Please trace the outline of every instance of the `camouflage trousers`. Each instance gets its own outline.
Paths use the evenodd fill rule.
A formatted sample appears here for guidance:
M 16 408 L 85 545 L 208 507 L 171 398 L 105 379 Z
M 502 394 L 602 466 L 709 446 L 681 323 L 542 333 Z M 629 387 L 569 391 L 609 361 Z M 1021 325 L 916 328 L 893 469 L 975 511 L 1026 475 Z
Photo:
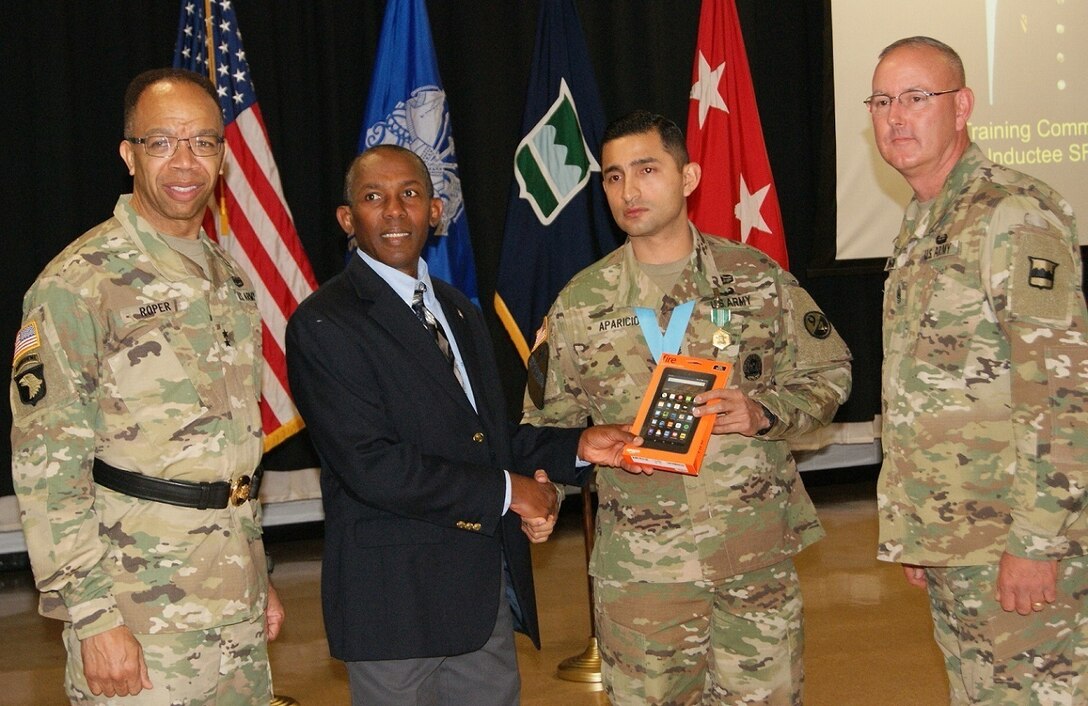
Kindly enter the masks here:
M 1041 611 L 1026 616 L 1004 611 L 995 599 L 996 565 L 926 569 L 927 580 L 935 638 L 944 655 L 950 686 L 950 703 L 954 706 L 981 704 L 988 706 L 1084 706 L 1088 701 L 1088 558 L 1079 557 L 1060 561 L 1056 601 Z
M 723 582 L 663 583 L 627 582 L 594 579 L 595 616 L 602 660 L 602 677 L 608 697 L 615 706 L 692 706 L 700 704 L 786 706 L 801 706 L 803 635 L 801 592 L 792 559 L 767 568 L 740 575 Z
M 271 675 L 264 629 L 264 615 L 255 620 L 199 631 L 135 636 L 141 645 L 153 688 L 132 696 L 110 698 L 92 695 L 84 678 L 79 640 L 68 622 L 64 626 L 63 637 L 68 654 L 65 683 L 67 693 L 72 705 L 150 706 L 268 706 L 272 695 Z

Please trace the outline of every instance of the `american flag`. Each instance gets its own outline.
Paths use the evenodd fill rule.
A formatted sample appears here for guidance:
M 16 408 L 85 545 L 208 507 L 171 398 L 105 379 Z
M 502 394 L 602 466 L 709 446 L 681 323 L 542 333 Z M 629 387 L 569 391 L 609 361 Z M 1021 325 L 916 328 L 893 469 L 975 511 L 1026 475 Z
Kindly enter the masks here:
M 14 359 L 17 363 L 21 356 L 30 351 L 40 347 L 40 341 L 36 322 L 30 322 L 18 331 L 15 342 Z
M 316 281 L 300 241 L 284 195 L 253 86 L 236 16 L 230 0 L 212 0 L 206 22 L 204 1 L 182 0 L 173 66 L 208 75 L 216 86 L 225 124 L 226 149 L 224 173 L 218 191 L 226 218 L 218 217 L 211 208 L 204 229 L 221 244 L 256 284 L 258 305 L 263 323 L 262 345 L 265 362 L 261 407 L 266 451 L 303 427 L 289 394 L 284 349 L 285 323 L 300 301 L 316 289 Z

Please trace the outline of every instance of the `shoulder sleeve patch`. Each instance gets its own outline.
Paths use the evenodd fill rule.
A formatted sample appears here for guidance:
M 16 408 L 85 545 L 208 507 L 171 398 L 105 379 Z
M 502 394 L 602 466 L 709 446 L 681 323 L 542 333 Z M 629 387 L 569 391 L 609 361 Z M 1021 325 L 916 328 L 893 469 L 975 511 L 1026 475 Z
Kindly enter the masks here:
M 526 385 L 529 398 L 538 410 L 542 410 L 544 406 L 550 352 L 548 341 L 538 341 L 529 357 L 527 365 L 527 376 Z
M 546 315 L 537 331 L 527 365 L 527 380 L 526 384 L 529 397 L 537 409 L 543 409 L 544 405 L 550 350 L 548 343 L 548 320 Z
M 45 397 L 47 389 L 43 365 L 37 355 L 25 355 L 13 369 L 13 383 L 17 390 L 21 404 L 34 406 Z
M 38 322 L 31 320 L 23 325 L 16 334 L 12 372 L 12 387 L 20 403 L 25 406 L 33 406 L 45 398 L 47 390 L 45 373 L 40 351 L 42 344 Z
M 787 286 L 786 290 L 790 299 L 792 323 L 792 343 L 796 348 L 799 361 L 808 363 L 851 359 L 849 350 L 825 314 L 821 311 L 808 293 L 799 286 Z
M 36 307 L 27 312 L 23 325 L 17 335 L 9 395 L 13 418 L 13 434 L 31 419 L 48 409 L 71 404 L 77 397 L 69 376 L 65 374 L 68 369 L 67 353 L 58 336 L 54 321 L 43 307 Z
M 18 365 L 21 358 L 39 348 L 41 344 L 37 323 L 33 321 L 27 323 L 17 332 L 14 346 L 13 367 Z
M 1009 264 L 1008 301 L 1009 314 L 1014 318 L 1036 320 L 1067 324 L 1072 320 L 1076 295 L 1079 290 L 1079 271 L 1073 260 L 1073 253 L 1064 239 L 1030 229 L 1022 229 L 1013 241 L 1011 260 Z
M 825 339 L 829 337 L 832 331 L 831 325 L 829 321 L 822 311 L 816 310 L 812 310 L 805 313 L 803 319 L 806 330 L 811 337 L 818 339 Z

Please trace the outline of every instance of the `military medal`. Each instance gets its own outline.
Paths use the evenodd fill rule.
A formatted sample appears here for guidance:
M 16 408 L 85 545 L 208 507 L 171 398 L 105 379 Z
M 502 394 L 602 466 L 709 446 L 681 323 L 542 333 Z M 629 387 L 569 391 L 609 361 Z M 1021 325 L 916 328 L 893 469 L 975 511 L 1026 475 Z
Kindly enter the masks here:
M 730 322 L 731 316 L 731 312 L 725 305 L 719 294 L 716 294 L 714 298 L 711 302 L 712 309 L 711 316 L 712 323 L 718 327 L 712 337 L 712 343 L 715 348 L 719 350 L 723 350 L 731 344 L 732 338 L 730 334 L 724 327 Z

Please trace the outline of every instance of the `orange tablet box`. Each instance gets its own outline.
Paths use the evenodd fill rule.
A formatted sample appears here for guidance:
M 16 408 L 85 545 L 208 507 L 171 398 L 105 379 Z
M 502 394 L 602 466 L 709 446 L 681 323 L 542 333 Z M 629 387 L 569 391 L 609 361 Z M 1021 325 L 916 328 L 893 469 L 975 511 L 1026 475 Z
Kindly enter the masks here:
M 692 410 L 696 405 L 692 399 L 701 392 L 725 387 L 732 371 L 732 363 L 672 354 L 664 354 L 656 367 L 631 430 L 635 434 L 644 438 L 642 446 L 627 446 L 623 452 L 625 458 L 635 463 L 657 469 L 689 475 L 697 475 L 707 447 L 716 415 L 693 417 Z

